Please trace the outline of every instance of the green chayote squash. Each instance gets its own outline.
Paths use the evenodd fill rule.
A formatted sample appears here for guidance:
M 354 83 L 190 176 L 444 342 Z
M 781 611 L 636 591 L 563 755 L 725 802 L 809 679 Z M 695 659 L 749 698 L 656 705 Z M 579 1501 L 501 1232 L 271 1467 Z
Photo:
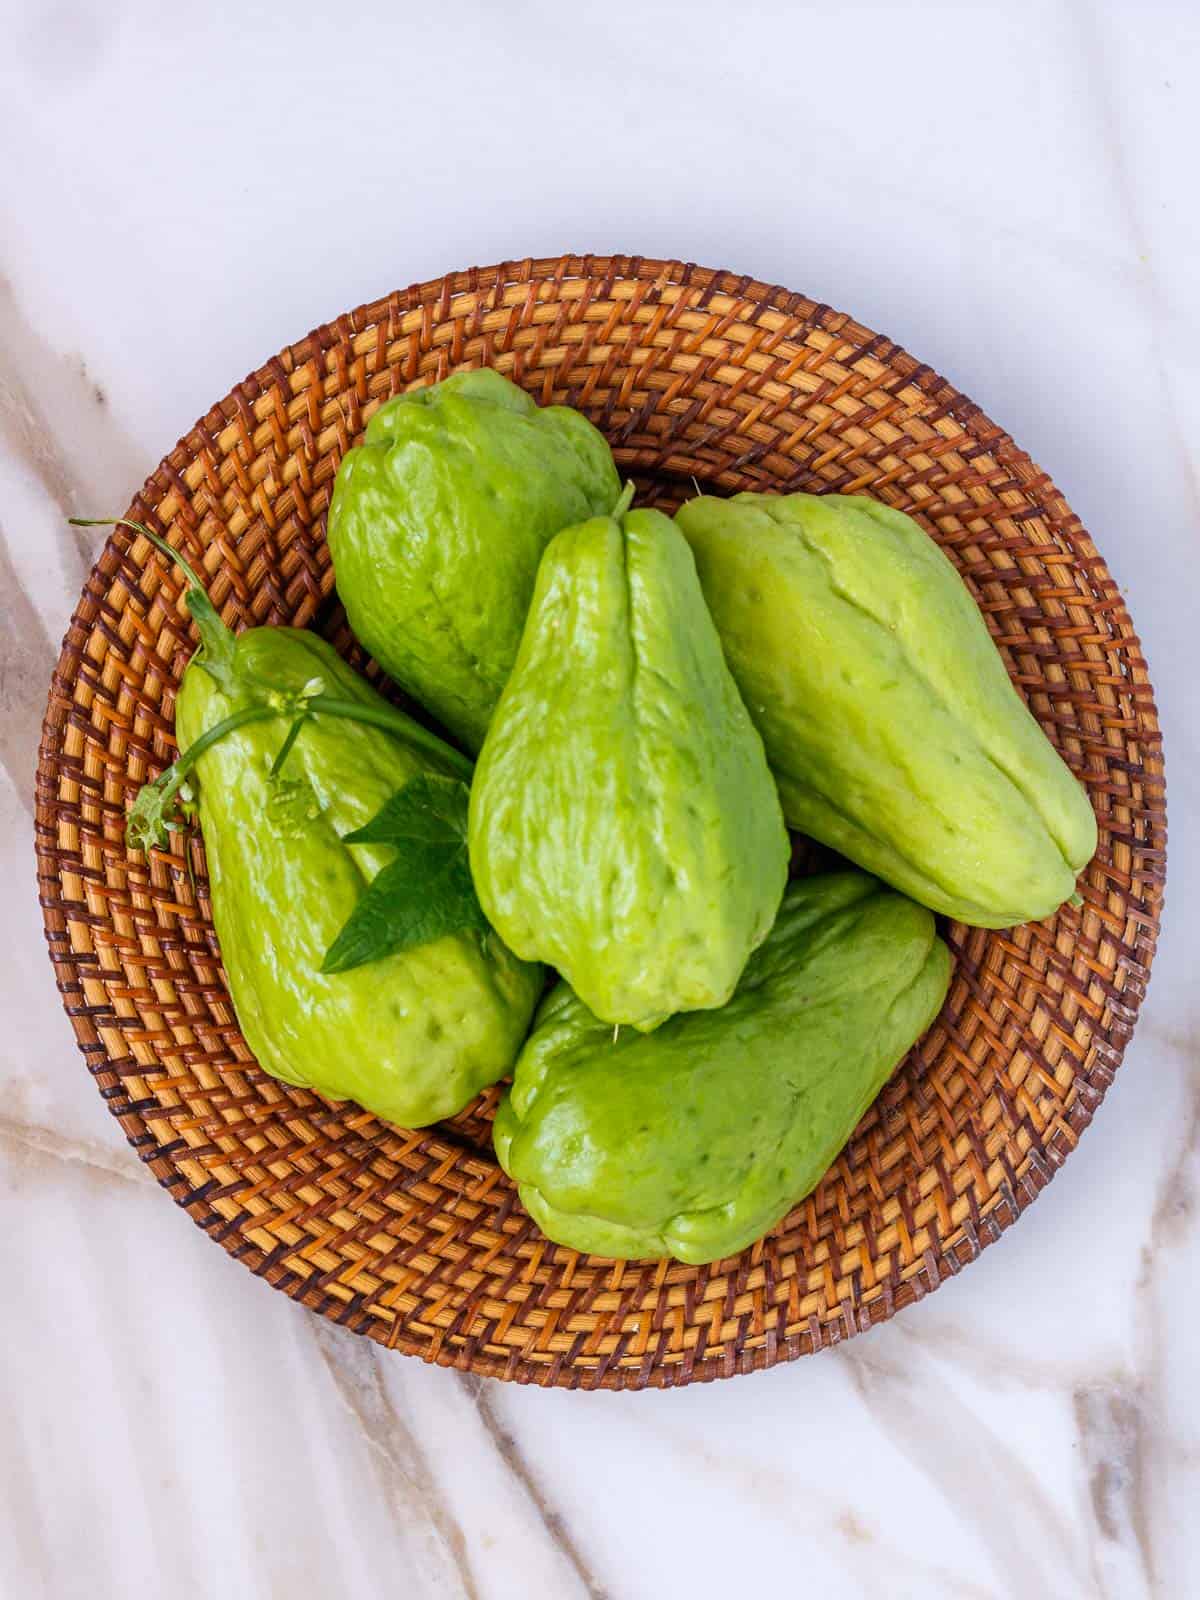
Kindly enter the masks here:
M 393 679 L 429 709 L 472 751 L 477 750 L 514 661 L 541 553 L 552 536 L 564 527 L 613 508 L 621 488 L 606 440 L 581 413 L 564 406 L 543 408 L 493 369 L 459 372 L 432 387 L 398 395 L 373 414 L 361 445 L 348 453 L 339 467 L 328 520 L 328 539 L 339 594 L 355 634 Z
M 341 836 L 368 822 L 395 790 L 422 773 L 455 770 L 422 747 L 383 729 L 317 714 L 303 724 L 280 776 L 269 773 L 289 726 L 281 720 L 254 722 L 217 742 L 197 763 L 200 817 L 209 868 L 213 918 L 239 1024 L 260 1065 L 273 1075 L 336 1099 L 350 1098 L 389 1121 L 412 1128 L 449 1116 L 511 1069 L 541 987 L 541 972 L 517 961 L 494 934 L 457 933 L 346 972 L 321 973 L 322 959 L 368 884 L 394 854 L 390 845 L 344 844 Z M 257 627 L 238 636 L 234 671 L 295 694 L 316 677 L 329 693 L 370 706 L 385 704 L 323 639 L 301 630 Z M 240 696 L 225 694 L 198 662 L 186 670 L 176 707 L 180 746 L 189 744 L 236 708 Z
M 602 1019 L 649 1029 L 673 1012 L 722 1005 L 732 992 L 749 954 L 767 936 L 785 885 L 790 845 L 762 747 L 723 659 L 686 544 L 668 518 L 649 510 L 627 512 L 620 505 L 616 516 L 595 518 L 557 534 L 543 556 L 516 663 L 489 729 L 471 791 L 469 838 L 471 867 L 483 912 L 516 953 L 554 964 Z
M 675 518 L 695 554 L 699 576 L 729 664 L 766 746 L 789 822 L 930 907 L 976 926 L 1003 927 L 1048 916 L 1074 893 L 1076 876 L 1096 850 L 1096 822 L 1085 792 L 1054 750 L 1011 682 L 973 599 L 947 557 L 910 517 L 861 496 L 743 494 L 726 500 L 704 497 L 685 503 Z
M 792 882 L 770 936 L 749 961 L 735 995 L 723 1009 L 674 1016 L 652 1035 L 611 1031 L 562 983 L 552 990 L 540 1010 L 494 1124 L 496 1154 L 534 1220 L 552 1240 L 602 1256 L 633 1258 L 671 1256 L 694 1265 L 732 1255 L 763 1235 L 817 1184 L 900 1059 L 937 1014 L 948 987 L 951 959 L 929 912 L 862 873 L 849 871 Z
M 465 844 L 456 840 L 455 806 L 465 807 L 466 758 L 382 699 L 320 636 L 288 627 L 254 627 L 233 638 L 186 560 L 143 524 L 128 523 L 182 568 L 189 581 L 186 598 L 203 642 L 184 672 L 176 703 L 177 761 L 139 791 L 127 815 L 127 841 L 136 850 L 160 846 L 181 822 L 179 804 L 197 801 L 209 869 L 213 919 L 238 1021 L 261 1066 L 272 1075 L 337 1099 L 350 1098 L 389 1121 L 417 1127 L 450 1115 L 511 1069 L 541 988 L 541 970 L 519 962 L 483 922 L 472 896 L 464 900 Z M 380 816 L 390 817 L 386 843 L 346 840 L 364 825 L 376 840 Z M 346 949 L 347 925 L 358 923 L 352 956 Z M 367 902 L 375 907 L 364 932 L 360 913 Z

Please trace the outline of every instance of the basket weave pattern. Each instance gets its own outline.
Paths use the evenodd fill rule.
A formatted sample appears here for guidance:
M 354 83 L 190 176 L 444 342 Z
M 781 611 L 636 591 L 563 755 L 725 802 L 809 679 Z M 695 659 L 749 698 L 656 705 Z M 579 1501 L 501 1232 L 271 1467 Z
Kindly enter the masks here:
M 968 400 L 885 338 L 804 297 L 721 272 L 640 258 L 561 257 L 472 270 L 395 293 L 317 330 L 235 387 L 165 459 L 130 508 L 201 566 L 227 622 L 314 625 L 363 667 L 334 596 L 323 522 L 337 465 L 381 401 L 464 366 L 495 365 L 544 403 L 575 405 L 604 430 L 642 501 L 671 511 L 692 488 L 861 491 L 915 515 L 961 570 L 1019 686 L 1054 743 L 1087 786 L 1100 823 L 1100 850 L 1081 882 L 1084 905 L 1006 933 L 949 927 L 956 971 L 943 1012 L 891 1081 L 820 1188 L 753 1249 L 711 1267 L 600 1261 L 548 1243 L 527 1218 L 489 1149 L 493 1089 L 453 1122 L 414 1133 L 276 1082 L 258 1070 L 238 1030 L 221 973 L 199 840 L 143 857 L 125 850 L 124 813 L 139 785 L 173 759 L 173 696 L 194 644 L 178 574 L 123 528 L 108 541 L 71 622 L 51 688 L 37 775 L 37 865 L 49 949 L 72 1027 L 100 1092 L 142 1160 L 199 1225 L 253 1271 L 312 1309 L 394 1348 L 492 1376 L 579 1388 L 667 1386 L 766 1367 L 854 1335 L 937 1287 L 1017 1218 L 1073 1148 L 1117 1069 L 1143 996 L 1154 949 L 1165 871 L 1165 801 L 1160 738 L 1146 665 L 1121 596 L 1086 533 L 1045 474 Z

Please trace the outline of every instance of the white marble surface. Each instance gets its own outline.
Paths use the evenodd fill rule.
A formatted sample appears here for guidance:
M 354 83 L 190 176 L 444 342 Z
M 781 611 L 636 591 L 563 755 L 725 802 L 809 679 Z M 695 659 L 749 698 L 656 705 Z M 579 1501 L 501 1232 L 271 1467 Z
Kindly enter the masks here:
M 0 1285 L 0 1595 L 7 1599 L 371 1596 L 641 1600 L 788 1592 L 926 1600 L 1183 1600 L 1200 1593 L 1200 1384 L 1196 1363 L 1200 1106 L 1198 722 L 1194 672 L 1200 519 L 1199 24 L 1193 0 L 823 5 L 459 0 L 459 5 L 0 2 L 0 811 L 5 959 L 0 969 Z M 1169 904 L 1149 1001 L 1117 1084 L 1077 1153 L 1020 1226 L 928 1301 L 847 1347 L 769 1374 L 668 1395 L 574 1396 L 464 1381 L 344 1336 L 266 1289 L 190 1226 L 138 1166 L 87 1080 L 51 980 L 33 888 L 30 801 L 36 735 L 56 647 L 99 539 L 69 534 L 65 515 L 114 511 L 206 405 L 278 347 L 344 307 L 455 266 L 566 249 L 632 250 L 733 267 L 849 308 L 953 378 L 1052 472 L 1109 557 L 1144 637 L 1166 727 L 1172 822 Z

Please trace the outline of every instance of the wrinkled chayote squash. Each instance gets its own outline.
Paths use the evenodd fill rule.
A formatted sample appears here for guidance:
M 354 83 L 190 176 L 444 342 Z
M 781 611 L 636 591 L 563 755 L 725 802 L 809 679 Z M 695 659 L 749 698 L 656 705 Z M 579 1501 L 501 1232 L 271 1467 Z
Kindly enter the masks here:
M 671 1256 L 694 1265 L 732 1255 L 763 1235 L 817 1184 L 892 1071 L 937 1013 L 948 987 L 951 962 L 929 912 L 865 875 L 851 870 L 791 883 L 773 931 L 749 961 L 733 999 L 722 1010 L 676 1015 L 650 1036 L 624 1030 L 616 1036 L 562 983 L 544 1001 L 493 1126 L 497 1156 L 536 1223 L 552 1240 L 602 1256 L 636 1258 Z
M 779 802 L 760 741 L 725 665 L 687 545 L 668 518 L 650 510 L 625 512 L 595 519 L 558 533 L 543 556 L 515 667 L 493 718 L 472 785 L 469 830 L 471 869 L 487 918 L 519 956 L 553 963 L 604 1021 L 649 1029 L 673 1012 L 722 1005 L 732 992 L 749 954 L 768 933 L 784 889 L 789 849 Z
M 199 811 L 209 869 L 213 917 L 236 1014 L 247 1042 L 266 1072 L 336 1099 L 349 1098 L 396 1124 L 417 1127 L 452 1114 L 511 1069 L 541 988 L 540 970 L 520 963 L 494 934 L 464 931 L 345 972 L 322 973 L 323 958 L 371 880 L 395 855 L 392 846 L 344 843 L 342 836 L 368 822 L 395 791 L 424 773 L 458 774 L 453 751 L 440 760 L 431 737 L 382 700 L 321 638 L 301 630 L 260 626 L 225 641 L 220 684 L 206 669 L 204 653 L 187 665 L 177 701 L 177 736 L 182 750 L 226 718 L 271 696 L 298 704 L 316 692 L 388 722 L 390 729 L 318 712 L 304 722 L 277 777 L 270 770 L 290 730 L 283 714 L 229 731 L 197 760 Z
M 328 540 L 339 594 L 354 633 L 393 679 L 437 716 L 473 753 L 481 744 L 489 719 L 513 664 L 541 553 L 552 536 L 563 527 L 613 508 L 621 488 L 606 440 L 580 412 L 561 406 L 540 409 L 529 396 L 493 369 L 456 373 L 435 386 L 399 395 L 373 414 L 361 445 L 348 453 L 339 467 L 328 520 Z
M 742 494 L 727 500 L 704 497 L 685 503 L 675 519 L 693 549 L 702 585 L 730 666 L 766 746 L 788 821 L 926 905 L 972 925 L 1001 928 L 1052 914 L 1075 890 L 1075 879 L 1096 849 L 1096 822 L 1085 792 L 1054 750 L 1011 682 L 973 599 L 947 557 L 911 518 L 861 496 Z

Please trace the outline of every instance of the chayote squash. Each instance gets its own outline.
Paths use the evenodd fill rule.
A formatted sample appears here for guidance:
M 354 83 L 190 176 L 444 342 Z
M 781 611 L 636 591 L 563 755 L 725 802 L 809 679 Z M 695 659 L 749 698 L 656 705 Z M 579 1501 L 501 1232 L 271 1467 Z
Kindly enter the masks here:
M 390 846 L 343 843 L 341 836 L 369 821 L 394 791 L 421 773 L 455 771 L 424 748 L 380 728 L 316 714 L 304 723 L 279 777 L 269 775 L 288 728 L 283 720 L 256 722 L 225 737 L 198 760 L 199 810 L 209 870 L 214 923 L 239 1025 L 261 1066 L 273 1075 L 336 1099 L 349 1098 L 400 1126 L 420 1126 L 456 1113 L 481 1089 L 511 1070 L 541 988 L 541 971 L 518 961 L 495 935 L 461 932 L 343 973 L 321 973 L 322 959 L 369 882 L 394 854 Z M 335 695 L 367 704 L 386 704 L 318 637 L 300 630 L 257 627 L 237 637 L 236 671 L 294 693 L 316 676 Z M 199 664 L 188 666 L 177 702 L 177 731 L 183 746 L 234 710 L 239 698 L 226 696 Z
M 929 912 L 862 873 L 848 871 L 792 882 L 768 940 L 751 956 L 734 998 L 721 1010 L 674 1016 L 651 1036 L 611 1031 L 562 983 L 544 1001 L 493 1124 L 496 1154 L 537 1224 L 554 1241 L 599 1255 L 622 1258 L 673 1257 L 695 1265 L 731 1255 L 758 1239 L 817 1184 L 900 1059 L 937 1014 L 948 987 L 951 959 Z
M 393 679 L 437 716 L 472 752 L 478 748 L 514 661 L 541 553 L 552 536 L 564 527 L 613 508 L 621 488 L 606 440 L 581 413 L 563 406 L 540 409 L 528 395 L 492 369 L 456 373 L 437 385 L 399 395 L 373 414 L 360 447 L 350 450 L 339 467 L 328 520 L 328 539 L 339 594 L 355 634 Z
M 233 638 L 189 565 L 152 530 L 129 523 L 185 570 L 188 602 L 203 642 L 184 672 L 176 704 L 176 734 L 182 755 L 165 772 L 140 790 L 127 816 L 127 839 L 138 850 L 164 844 L 195 779 L 209 871 L 213 919 L 236 1013 L 247 1042 L 267 1073 L 337 1099 L 350 1098 L 390 1121 L 415 1127 L 446 1117 L 511 1069 L 542 985 L 541 969 L 520 963 L 478 919 L 440 921 L 455 929 L 348 970 L 324 970 L 335 941 L 373 880 L 398 854 L 391 844 L 347 843 L 344 836 L 370 822 L 398 792 L 433 785 L 452 792 L 471 771 L 466 758 L 386 702 L 317 635 L 286 627 L 254 627 Z M 415 910 L 421 927 L 437 924 L 432 896 Z
M 1048 916 L 1073 894 L 1076 876 L 1096 849 L 1096 822 L 1085 792 L 1057 754 L 1014 687 L 977 607 L 948 558 L 910 517 L 861 496 L 741 494 L 727 500 L 703 497 L 685 503 L 675 518 L 695 554 L 699 577 L 734 676 L 765 743 L 788 821 L 933 909 L 980 927 L 1003 927 Z
M 687 546 L 669 519 L 651 510 L 627 512 L 619 505 L 617 516 L 596 518 L 558 533 L 542 559 L 518 657 L 481 752 L 471 793 L 469 837 L 471 867 L 483 912 L 515 952 L 554 964 L 603 1020 L 648 1029 L 673 1012 L 723 1005 L 732 992 L 749 954 L 768 933 L 785 885 L 790 844 L 760 741 L 725 665 Z

